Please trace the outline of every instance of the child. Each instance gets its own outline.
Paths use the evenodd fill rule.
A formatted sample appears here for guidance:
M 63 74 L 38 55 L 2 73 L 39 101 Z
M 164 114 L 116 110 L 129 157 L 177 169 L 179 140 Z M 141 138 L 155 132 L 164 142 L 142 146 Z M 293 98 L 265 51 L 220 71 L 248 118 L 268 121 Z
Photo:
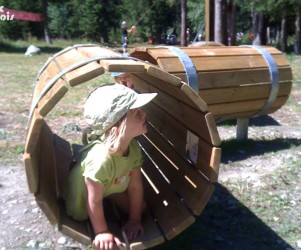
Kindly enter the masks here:
M 81 162 L 74 167 L 71 171 L 68 184 L 68 190 L 66 201 L 67 213 L 75 219 L 80 220 L 84 220 L 90 218 L 95 234 L 94 245 L 100 249 L 112 249 L 114 244 L 121 245 L 121 241 L 110 232 L 106 223 L 103 207 L 103 199 L 106 198 L 113 202 L 119 208 L 129 214 L 129 219 L 122 229 L 126 234 L 129 240 L 134 239 L 143 232 L 143 228 L 141 224 L 141 217 L 144 205 L 142 180 L 140 168 L 142 161 L 142 155 L 137 142 L 134 138 L 147 132 L 146 121 L 145 122 L 146 113 L 139 108 L 151 101 L 157 95 L 156 93 L 142 94 L 138 94 L 134 91 L 120 84 L 111 84 L 99 87 L 91 93 L 86 102 L 84 108 L 84 117 L 91 130 L 88 136 L 88 144 L 84 148 Z
M 133 88 L 133 86 L 130 74 L 125 72 L 114 72 L 110 75 L 115 79 L 116 83 L 122 84 L 130 88 Z

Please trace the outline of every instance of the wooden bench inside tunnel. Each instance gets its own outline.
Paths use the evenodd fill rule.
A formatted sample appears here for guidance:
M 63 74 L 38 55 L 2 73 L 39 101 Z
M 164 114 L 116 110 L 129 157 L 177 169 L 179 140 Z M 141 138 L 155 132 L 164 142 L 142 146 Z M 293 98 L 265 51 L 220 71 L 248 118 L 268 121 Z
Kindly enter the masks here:
M 50 60 L 38 76 L 31 111 L 25 147 L 24 161 L 29 188 L 34 195 L 38 204 L 47 217 L 51 224 L 57 224 L 61 232 L 86 245 L 90 245 L 93 238 L 93 232 L 89 222 L 79 222 L 72 219 L 66 214 L 62 198 L 62 190 L 70 168 L 76 161 L 80 160 L 79 150 L 82 145 L 77 145 L 53 133 L 46 121 L 45 117 L 62 98 L 69 88 L 89 80 L 101 74 L 106 70 L 110 72 L 115 71 L 130 72 L 135 90 L 142 93 L 157 92 L 158 96 L 144 108 L 147 113 L 148 133 L 138 138 L 144 157 L 144 164 L 142 170 L 143 175 L 144 197 L 148 207 L 143 217 L 143 222 L 145 233 L 133 242 L 128 243 L 129 249 L 143 249 L 155 246 L 173 238 L 181 233 L 195 221 L 195 217 L 201 214 L 209 200 L 214 190 L 214 184 L 218 178 L 221 151 L 219 147 L 220 141 L 213 115 L 208 112 L 206 103 L 185 83 L 178 78 L 148 63 L 122 58 L 109 50 L 94 46 L 81 46 L 72 48 Z M 106 218 L 111 231 L 122 239 L 120 228 L 122 218 L 111 204 L 106 204 Z M 75 54 L 82 61 L 107 55 L 114 57 L 85 63 L 57 77 L 60 72 L 67 67 L 72 68 L 72 58 Z

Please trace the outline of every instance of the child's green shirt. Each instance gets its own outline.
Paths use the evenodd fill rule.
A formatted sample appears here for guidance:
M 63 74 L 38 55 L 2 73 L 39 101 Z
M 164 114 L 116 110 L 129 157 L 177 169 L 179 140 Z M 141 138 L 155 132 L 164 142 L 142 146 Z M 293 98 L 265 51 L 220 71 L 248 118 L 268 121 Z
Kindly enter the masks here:
M 136 140 L 132 140 L 129 146 L 129 153 L 127 157 L 121 156 L 115 154 L 109 157 L 104 154 L 104 146 L 100 141 L 93 144 L 88 150 L 84 151 L 81 162 L 77 163 L 71 172 L 68 180 L 66 201 L 67 213 L 75 219 L 80 220 L 84 220 L 88 218 L 87 203 L 87 190 L 84 179 L 85 177 L 101 184 L 104 186 L 104 192 L 103 196 L 106 197 L 111 194 L 124 192 L 128 187 L 133 169 L 140 167 L 143 161 L 142 157 L 141 150 Z

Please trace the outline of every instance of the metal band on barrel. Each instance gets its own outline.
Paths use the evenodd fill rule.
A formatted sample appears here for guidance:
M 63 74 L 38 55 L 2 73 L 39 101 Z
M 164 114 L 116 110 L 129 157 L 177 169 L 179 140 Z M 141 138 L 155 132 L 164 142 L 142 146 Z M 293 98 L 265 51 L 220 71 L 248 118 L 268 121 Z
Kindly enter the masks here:
M 256 49 L 263 57 L 267 63 L 269 68 L 271 83 L 271 89 L 269 97 L 260 111 L 256 114 L 253 116 L 257 116 L 264 115 L 276 100 L 279 90 L 279 72 L 278 67 L 274 59 L 270 53 L 262 47 L 254 45 L 242 45 L 242 47 L 250 47 Z
M 186 74 L 187 78 L 187 82 L 190 87 L 197 93 L 199 92 L 198 77 L 197 72 L 193 63 L 189 56 L 182 50 L 180 48 L 171 46 L 158 46 L 160 47 L 167 48 L 172 51 L 173 51 L 175 55 L 179 58 L 184 67 Z

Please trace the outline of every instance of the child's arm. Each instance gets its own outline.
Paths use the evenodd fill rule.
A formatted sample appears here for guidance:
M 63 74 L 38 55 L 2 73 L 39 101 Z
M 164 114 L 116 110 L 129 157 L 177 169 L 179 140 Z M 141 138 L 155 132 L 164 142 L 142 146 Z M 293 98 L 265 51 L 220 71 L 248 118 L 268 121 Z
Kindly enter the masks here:
M 122 245 L 119 239 L 110 233 L 107 226 L 104 214 L 102 199 L 103 201 L 103 191 L 104 187 L 100 184 L 93 181 L 85 177 L 85 181 L 87 188 L 88 195 L 87 206 L 89 215 L 95 234 L 95 239 L 93 244 L 100 249 L 113 249 L 113 244 Z
M 140 168 L 136 168 L 138 169 L 134 169 L 132 173 L 131 180 L 128 187 L 129 203 L 129 220 L 127 224 L 123 227 L 123 229 L 126 233 L 130 241 L 131 240 L 135 238 L 141 233 L 143 233 L 143 228 L 141 224 L 141 218 L 143 210 L 143 202 L 144 204 L 143 196 L 143 189 L 141 172 Z

